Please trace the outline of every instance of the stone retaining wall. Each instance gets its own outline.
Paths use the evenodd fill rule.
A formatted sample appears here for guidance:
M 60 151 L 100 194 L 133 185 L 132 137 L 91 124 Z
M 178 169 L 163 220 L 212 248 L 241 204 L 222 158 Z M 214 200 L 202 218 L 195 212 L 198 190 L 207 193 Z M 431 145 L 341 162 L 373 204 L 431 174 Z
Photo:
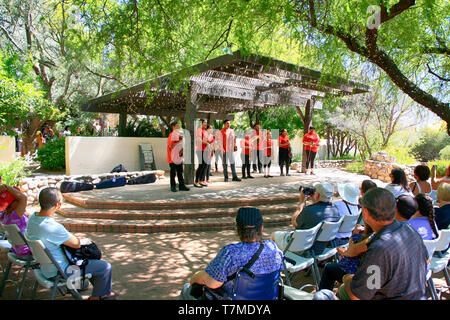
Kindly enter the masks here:
M 90 175 L 79 175 L 69 176 L 65 175 L 45 176 L 41 176 L 25 178 L 19 183 L 20 190 L 27 195 L 29 204 L 37 202 L 40 190 L 47 187 L 54 187 L 59 188 L 63 181 L 72 181 L 95 184 L 105 180 L 117 177 L 125 176 L 127 179 L 136 177 L 151 173 L 154 173 L 158 179 L 164 178 L 164 171 L 160 170 L 154 171 L 138 171 L 132 172 L 110 173 Z
M 374 179 L 377 179 L 386 182 L 391 183 L 390 172 L 395 168 L 401 168 L 405 173 L 407 177 L 408 181 L 415 181 L 414 176 L 414 168 L 421 163 L 413 165 L 402 165 L 395 163 L 397 158 L 390 156 L 385 152 L 378 152 L 371 155 L 370 159 L 364 161 L 364 174 Z

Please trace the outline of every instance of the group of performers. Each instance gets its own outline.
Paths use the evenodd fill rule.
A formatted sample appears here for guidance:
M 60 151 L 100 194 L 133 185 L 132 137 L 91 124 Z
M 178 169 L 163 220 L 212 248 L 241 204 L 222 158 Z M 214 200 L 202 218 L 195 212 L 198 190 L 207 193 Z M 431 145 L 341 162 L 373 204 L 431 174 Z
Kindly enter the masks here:
M 202 119 L 200 127 L 195 131 L 195 150 L 198 160 L 198 167 L 195 173 L 194 187 L 199 188 L 207 187 L 210 182 L 212 160 L 215 158 L 215 171 L 218 172 L 218 161 L 221 160 L 223 168 L 224 181 L 229 182 L 228 165 L 231 169 L 232 181 L 241 181 L 236 172 L 234 155 L 238 150 L 235 131 L 230 128 L 230 122 L 227 118 L 223 124 L 223 128 L 214 132 L 212 126 Z M 263 173 L 265 178 L 271 178 L 270 169 L 274 156 L 272 136 L 270 130 L 261 131 L 258 124 L 250 131 L 245 133 L 244 137 L 240 142 L 241 150 L 240 155 L 242 163 L 242 179 L 254 179 L 250 171 L 252 162 L 253 166 L 253 173 Z M 172 122 L 171 127 L 172 131 L 168 138 L 167 147 L 167 158 L 170 168 L 170 176 L 171 192 L 177 192 L 175 179 L 177 175 L 180 191 L 188 191 L 183 178 L 183 138 L 179 131 L 179 126 L 177 122 Z M 291 146 L 286 128 L 282 129 L 278 139 L 279 155 L 278 160 L 280 168 L 280 176 L 290 176 L 289 172 L 292 156 Z M 306 174 L 314 174 L 314 160 L 321 140 L 315 132 L 315 128 L 311 126 L 309 132 L 303 136 L 303 142 L 306 153 Z

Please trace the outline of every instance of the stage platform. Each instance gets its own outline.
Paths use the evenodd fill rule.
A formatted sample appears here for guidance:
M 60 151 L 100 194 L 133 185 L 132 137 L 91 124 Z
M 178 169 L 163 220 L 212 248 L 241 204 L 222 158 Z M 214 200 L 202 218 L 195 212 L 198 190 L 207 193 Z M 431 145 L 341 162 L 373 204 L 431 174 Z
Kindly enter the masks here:
M 122 187 L 64 194 L 65 202 L 58 214 L 57 219 L 73 232 L 146 232 L 144 233 L 191 231 L 222 230 L 234 228 L 234 218 L 238 208 L 244 206 L 252 206 L 260 208 L 263 214 L 265 226 L 285 226 L 290 224 L 290 219 L 296 208 L 298 200 L 298 189 L 300 185 L 310 185 L 316 182 L 328 182 L 333 184 L 344 183 L 351 183 L 360 184 L 367 176 L 349 173 L 336 169 L 318 169 L 315 175 L 306 175 L 301 173 L 291 172 L 291 176 L 280 177 L 278 171 L 272 170 L 273 178 L 264 178 L 262 174 L 254 174 L 255 179 L 247 179 L 240 182 L 224 182 L 223 172 L 213 173 L 211 179 L 212 183 L 206 188 L 197 188 L 190 186 L 191 190 L 186 192 L 179 191 L 174 193 L 170 191 L 168 176 L 152 184 L 138 185 L 129 185 Z M 380 187 L 385 185 L 380 181 L 374 180 Z

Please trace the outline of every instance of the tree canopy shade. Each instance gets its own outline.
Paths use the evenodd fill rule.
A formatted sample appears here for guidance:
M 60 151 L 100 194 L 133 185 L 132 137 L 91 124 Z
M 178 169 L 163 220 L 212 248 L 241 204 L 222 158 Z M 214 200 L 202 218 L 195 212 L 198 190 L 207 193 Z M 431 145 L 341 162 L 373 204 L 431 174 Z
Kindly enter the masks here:
M 449 124 L 450 114 L 448 101 L 450 70 L 448 42 L 449 36 L 448 5 L 447 0 L 384 0 L 380 1 L 368 0 L 232 0 L 226 1 L 208 0 L 108 1 L 101 2 L 82 1 L 80 8 L 90 28 L 97 30 L 100 41 L 106 41 L 131 62 L 157 74 L 169 71 L 237 49 L 244 53 L 250 52 L 295 60 L 306 66 L 319 69 L 326 73 L 351 78 L 361 71 L 375 76 L 384 75 L 386 82 L 401 90 L 413 100 L 436 114 Z
M 210 113 L 222 115 L 253 109 L 285 105 L 304 107 L 308 100 L 322 97 L 347 95 L 368 92 L 369 86 L 337 77 L 328 76 L 325 82 L 321 81 L 322 74 L 318 71 L 288 63 L 268 57 L 256 55 L 245 55 L 237 51 L 232 54 L 226 54 L 170 74 L 97 98 L 93 99 L 82 105 L 82 110 L 93 112 L 142 114 L 165 116 L 178 116 L 186 112 L 187 99 L 194 94 L 202 101 L 198 105 L 197 116 L 203 116 Z

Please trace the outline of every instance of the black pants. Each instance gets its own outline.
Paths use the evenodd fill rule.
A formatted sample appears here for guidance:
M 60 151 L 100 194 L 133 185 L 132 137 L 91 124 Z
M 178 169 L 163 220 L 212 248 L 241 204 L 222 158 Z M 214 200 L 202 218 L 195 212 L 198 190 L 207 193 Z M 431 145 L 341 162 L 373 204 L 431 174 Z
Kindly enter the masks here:
M 306 168 L 307 170 L 310 166 L 312 170 L 314 167 L 314 162 L 317 152 L 314 152 L 310 150 L 306 150 Z
M 207 165 L 208 165 L 207 161 L 206 154 L 207 151 L 200 151 L 198 150 L 196 151 L 199 163 L 198 167 L 196 172 L 195 183 L 197 183 L 201 181 L 205 181 L 206 177 Z
M 170 168 L 170 182 L 171 188 L 175 188 L 176 186 L 175 176 L 179 177 L 178 178 L 179 185 L 180 187 L 185 185 L 183 175 L 183 163 L 178 164 L 172 163 L 169 164 Z
M 249 155 L 241 154 L 242 166 L 242 177 L 246 177 L 246 173 L 245 173 L 247 170 L 247 176 L 250 176 L 250 157 Z
M 254 157 L 253 165 L 252 166 L 254 171 L 258 170 L 257 169 L 257 167 L 260 174 L 262 170 L 262 164 L 260 158 L 260 153 L 262 153 L 262 150 L 255 150 L 254 152 L 256 153 Z
M 234 156 L 233 152 L 224 152 L 222 156 L 223 165 L 224 177 L 226 179 L 228 179 L 228 163 L 229 161 L 232 173 L 233 178 L 237 178 L 236 170 L 235 169 Z
M 334 262 L 331 262 L 326 264 L 322 273 L 321 280 L 319 286 L 319 290 L 326 289 L 332 290 L 336 281 L 341 282 L 343 277 L 346 273 L 340 268 L 338 264 Z

